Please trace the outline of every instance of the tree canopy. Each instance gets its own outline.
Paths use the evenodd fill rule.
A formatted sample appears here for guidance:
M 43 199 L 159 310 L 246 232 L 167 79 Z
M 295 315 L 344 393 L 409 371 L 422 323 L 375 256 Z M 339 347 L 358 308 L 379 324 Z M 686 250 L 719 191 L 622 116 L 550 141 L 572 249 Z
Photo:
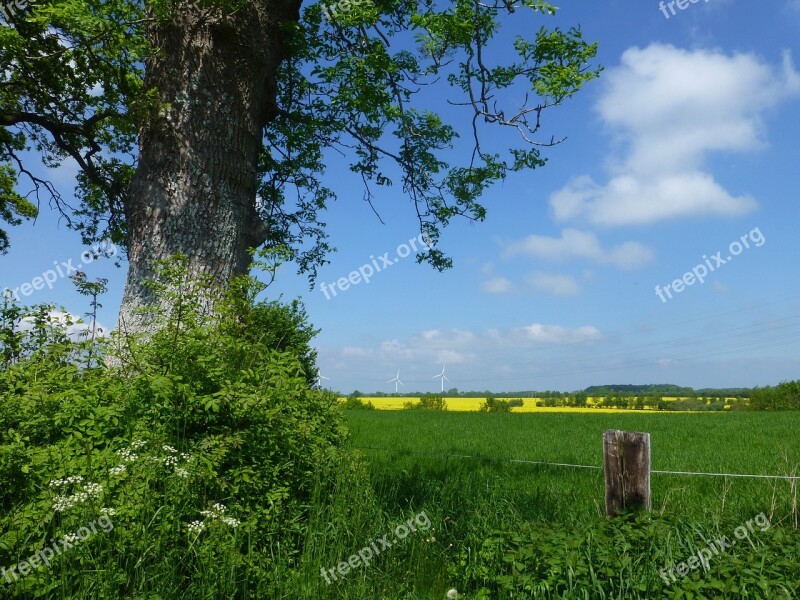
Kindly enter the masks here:
M 399 185 L 412 202 L 421 229 L 434 244 L 416 257 L 442 270 L 452 262 L 435 244 L 442 228 L 456 216 L 481 221 L 487 212 L 478 199 L 486 188 L 511 172 L 543 166 L 542 147 L 559 143 L 559 138 L 539 139 L 542 113 L 573 95 L 601 70 L 592 64 L 597 46 L 584 40 L 579 29 L 542 28 L 511 40 L 499 34 L 504 20 L 523 19 L 532 26 L 556 9 L 542 0 L 480 2 L 471 0 L 436 3 L 430 0 L 326 1 L 310 5 L 248 0 L 177 1 L 99 0 L 41 0 L 30 3 L 0 20 L 0 110 L 0 219 L 11 225 L 33 216 L 43 201 L 57 209 L 88 243 L 107 238 L 124 247 L 130 241 L 126 211 L 130 182 L 139 161 L 137 141 L 143 127 L 182 102 L 182 98 L 159 98 L 157 83 L 146 79 L 148 61 L 164 51 L 153 31 L 181 33 L 183 14 L 191 9 L 197 23 L 210 26 L 219 44 L 239 44 L 242 54 L 255 51 L 242 24 L 245 15 L 258 15 L 277 22 L 285 43 L 277 72 L 260 84 L 274 90 L 258 160 L 257 208 L 264 230 L 265 248 L 282 248 L 311 278 L 330 250 L 321 215 L 335 197 L 324 181 L 326 152 L 339 151 L 349 158 L 350 169 L 363 180 L 365 199 L 370 203 L 381 187 Z M 68 193 L 37 173 L 31 162 L 39 160 L 49 168 L 71 160 L 79 166 L 74 206 Z M 486 140 L 489 126 L 515 132 L 510 136 Z M 0 252 L 7 249 L 7 231 L 0 231 Z

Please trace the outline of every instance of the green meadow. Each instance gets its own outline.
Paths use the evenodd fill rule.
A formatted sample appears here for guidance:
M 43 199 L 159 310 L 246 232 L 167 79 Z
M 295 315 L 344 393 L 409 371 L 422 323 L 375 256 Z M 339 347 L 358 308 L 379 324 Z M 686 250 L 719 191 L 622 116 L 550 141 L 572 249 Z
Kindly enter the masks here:
M 795 488 L 786 480 L 652 474 L 653 513 L 604 519 L 602 470 L 516 462 L 508 460 L 602 466 L 601 433 L 608 428 L 651 433 L 653 470 L 787 475 L 800 463 L 799 413 L 623 414 L 507 414 L 347 410 L 351 448 L 362 454 L 373 492 L 357 505 L 340 506 L 360 525 L 318 547 L 328 560 L 312 560 L 296 587 L 307 598 L 445 598 L 455 590 L 460 598 L 793 598 L 800 592 L 800 537 L 793 525 L 796 514 Z M 319 566 L 335 566 L 333 554 L 344 559 L 420 510 L 429 515 L 433 530 L 404 539 L 366 568 L 355 569 L 339 580 L 319 587 Z M 736 541 L 734 532 L 756 517 L 771 525 L 751 532 L 711 558 L 707 567 L 690 569 L 684 578 L 674 569 L 723 536 Z M 327 513 L 315 528 L 337 522 Z
M 161 330 L 148 341 L 127 340 L 135 363 L 116 371 L 99 363 L 108 344 L 99 340 L 68 341 L 48 323 L 46 306 L 31 313 L 32 331 L 15 327 L 21 315 L 13 306 L 0 310 L 0 328 L 8 351 L 0 358 L 0 598 L 175 600 L 184 599 L 433 600 L 721 598 L 796 598 L 800 593 L 800 543 L 795 476 L 800 460 L 799 411 L 613 412 L 595 409 L 524 413 L 443 411 L 435 398 L 422 398 L 413 410 L 375 411 L 309 384 L 311 329 L 302 326 L 305 315 L 295 306 L 251 302 L 244 286 L 207 323 L 170 311 Z M 607 429 L 650 432 L 653 458 L 652 511 L 605 518 L 601 435 Z M 791 405 L 798 396 L 789 384 L 754 400 L 763 408 Z M 191 305 L 195 298 L 174 285 L 169 306 Z M 711 477 L 658 471 L 720 473 Z M 774 475 L 778 478 L 739 478 L 736 474 Z

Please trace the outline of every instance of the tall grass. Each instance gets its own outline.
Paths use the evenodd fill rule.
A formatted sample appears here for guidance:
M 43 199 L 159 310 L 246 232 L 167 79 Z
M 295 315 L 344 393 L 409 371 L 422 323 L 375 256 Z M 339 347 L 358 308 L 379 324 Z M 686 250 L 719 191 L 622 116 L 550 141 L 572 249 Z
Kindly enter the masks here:
M 655 598 L 700 597 L 737 598 L 789 598 L 800 593 L 800 537 L 792 526 L 796 501 L 786 480 L 754 480 L 733 478 L 668 475 L 653 475 L 653 514 L 607 521 L 603 516 L 603 471 L 509 462 L 505 459 L 601 466 L 602 430 L 614 428 L 652 433 L 653 469 L 760 474 L 791 474 L 800 462 L 800 439 L 794 433 L 800 425 L 800 414 L 750 413 L 666 415 L 654 414 L 497 414 L 348 411 L 351 449 L 360 448 L 368 465 L 376 504 L 382 514 L 399 516 L 421 508 L 435 516 L 436 542 L 425 550 L 430 559 L 421 565 L 406 563 L 407 580 L 415 583 L 405 591 L 393 586 L 407 556 L 394 556 L 394 568 L 369 570 L 359 582 L 349 582 L 331 594 L 307 597 L 344 598 L 443 598 L 450 587 L 459 589 L 459 598 Z M 770 529 L 753 533 L 746 541 L 715 558 L 707 570 L 694 570 L 668 587 L 658 573 L 693 556 L 711 540 L 732 535 L 736 528 L 761 513 L 770 520 Z M 349 540 L 351 553 L 358 549 L 357 540 Z
M 800 461 L 800 413 L 620 414 L 498 414 L 349 411 L 350 447 L 363 448 L 371 466 L 372 478 L 387 509 L 402 504 L 402 496 L 423 494 L 433 480 L 444 490 L 451 481 L 474 480 L 487 487 L 497 486 L 529 519 L 565 522 L 595 518 L 602 514 L 603 485 L 602 470 L 510 463 L 506 459 L 602 466 L 602 431 L 609 429 L 651 432 L 653 470 L 749 474 L 795 475 Z M 689 518 L 747 518 L 765 509 L 772 517 L 791 514 L 795 500 L 789 482 L 780 480 L 654 474 L 652 484 L 654 512 Z

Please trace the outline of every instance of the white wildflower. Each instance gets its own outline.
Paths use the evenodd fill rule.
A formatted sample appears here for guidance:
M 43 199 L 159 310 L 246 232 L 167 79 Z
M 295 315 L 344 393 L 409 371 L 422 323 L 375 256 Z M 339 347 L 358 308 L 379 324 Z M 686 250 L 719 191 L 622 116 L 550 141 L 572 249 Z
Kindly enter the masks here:
M 187 470 L 180 468 L 175 469 L 175 474 L 182 478 L 186 478 L 190 475 L 189 474 Z
M 138 450 L 139 449 L 146 445 L 146 442 L 142 440 L 137 440 L 131 443 L 131 447 Z
M 102 486 L 96 483 L 89 483 L 83 486 L 83 490 L 69 496 L 62 495 L 57 497 L 52 509 L 57 512 L 62 512 L 69 509 L 78 504 L 85 502 L 90 498 L 95 499 L 99 497 L 102 493 Z
M 162 447 L 164 451 L 174 454 L 177 454 L 177 450 L 173 447 L 168 445 L 163 445 Z
M 222 516 L 221 521 L 227 525 L 234 528 L 240 525 L 241 522 L 237 519 L 230 517 L 223 517 Z
M 127 472 L 127 468 L 125 464 L 121 464 L 121 465 L 109 469 L 109 473 L 112 475 L 119 475 Z
M 71 497 L 59 496 L 56 500 L 53 506 L 53 510 L 56 512 L 62 512 L 71 508 L 74 504 Z
M 80 483 L 85 479 L 81 476 L 72 476 L 62 479 L 55 480 L 50 482 L 50 487 L 61 487 L 75 483 Z
M 118 513 L 117 512 L 114 508 L 109 508 L 105 507 L 100 509 L 100 513 L 103 515 L 108 516 L 114 516 Z
M 204 530 L 206 526 L 204 522 L 196 520 L 189 524 L 188 528 L 191 533 L 199 533 Z
M 95 498 L 99 497 L 102 493 L 102 489 L 103 489 L 101 485 L 96 483 L 90 483 L 83 487 L 85 492 L 88 496 Z
M 120 456 L 124 462 L 132 462 L 136 461 L 139 457 L 136 453 L 132 453 L 130 449 L 126 448 L 125 449 L 121 449 L 117 451 Z

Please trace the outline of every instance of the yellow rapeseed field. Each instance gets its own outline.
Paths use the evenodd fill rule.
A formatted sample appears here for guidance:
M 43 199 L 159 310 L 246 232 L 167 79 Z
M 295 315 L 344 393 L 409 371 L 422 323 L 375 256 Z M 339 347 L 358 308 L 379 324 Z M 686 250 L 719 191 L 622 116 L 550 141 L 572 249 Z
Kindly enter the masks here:
M 632 413 L 653 412 L 654 409 L 635 410 L 631 409 L 605 408 L 545 407 L 535 406 L 536 398 L 523 398 L 523 407 L 512 407 L 512 412 L 563 413 Z M 378 410 L 402 410 L 407 402 L 418 403 L 419 397 L 360 397 L 363 402 L 371 402 Z M 481 405 L 485 402 L 485 398 L 474 398 L 446 397 L 447 411 L 460 412 L 479 411 Z M 676 414 L 687 411 L 661 411 L 670 414 Z M 346 397 L 340 397 L 339 401 L 345 401 Z

